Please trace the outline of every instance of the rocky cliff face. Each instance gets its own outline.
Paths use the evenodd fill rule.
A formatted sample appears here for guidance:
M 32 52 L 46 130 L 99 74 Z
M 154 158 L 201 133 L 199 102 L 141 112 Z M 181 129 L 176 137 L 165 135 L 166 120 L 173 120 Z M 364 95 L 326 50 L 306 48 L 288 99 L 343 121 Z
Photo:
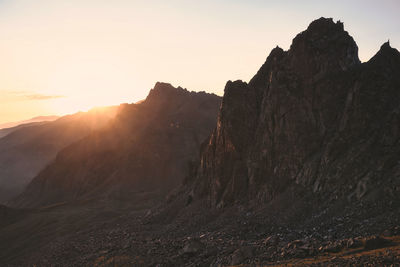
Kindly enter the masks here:
M 151 91 L 145 101 L 137 104 L 126 104 L 121 107 L 115 120 L 107 127 L 100 131 L 95 132 L 83 139 L 67 147 L 58 154 L 55 161 L 43 170 L 29 185 L 25 191 L 12 205 L 22 207 L 33 207 L 65 201 L 92 198 L 128 198 L 133 195 L 151 192 L 161 196 L 181 184 L 186 174 L 189 162 L 198 160 L 200 144 L 207 138 L 215 125 L 220 102 L 220 97 L 211 94 L 190 92 L 185 89 L 172 87 L 169 83 L 157 83 Z
M 200 164 L 192 184 L 192 195 L 198 198 L 207 197 L 212 206 L 221 206 L 240 201 L 268 202 L 291 187 L 303 187 L 307 190 L 328 199 L 345 199 L 352 201 L 363 198 L 373 198 L 399 194 L 400 186 L 399 144 L 400 78 L 400 53 L 386 42 L 374 57 L 366 63 L 360 63 L 357 52 L 358 48 L 352 37 L 343 28 L 343 23 L 321 18 L 310 24 L 306 30 L 295 37 L 289 50 L 285 51 L 278 47 L 272 50 L 266 61 L 249 83 L 238 81 L 227 83 L 216 128 L 203 151 Z

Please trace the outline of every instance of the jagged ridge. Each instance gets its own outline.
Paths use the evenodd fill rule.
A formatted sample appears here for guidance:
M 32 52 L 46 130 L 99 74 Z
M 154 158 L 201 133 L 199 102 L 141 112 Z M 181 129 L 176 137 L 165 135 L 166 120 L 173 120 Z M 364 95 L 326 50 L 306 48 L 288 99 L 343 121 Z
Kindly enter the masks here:
M 398 158 L 400 150 L 399 142 L 400 58 L 398 51 L 385 44 L 369 62 L 361 64 L 358 58 L 358 48 L 352 37 L 342 28 L 344 24 L 320 17 L 294 39 L 289 51 L 284 51 L 278 47 L 272 50 L 266 61 L 249 83 L 239 81 L 227 83 L 216 128 L 202 154 L 201 160 L 191 188 L 191 197 L 207 198 L 212 206 L 222 206 L 233 202 L 252 201 L 268 202 L 289 188 L 303 187 L 327 199 L 346 199 L 350 201 L 368 197 L 372 199 L 385 196 L 390 197 L 397 195 L 400 189 Z

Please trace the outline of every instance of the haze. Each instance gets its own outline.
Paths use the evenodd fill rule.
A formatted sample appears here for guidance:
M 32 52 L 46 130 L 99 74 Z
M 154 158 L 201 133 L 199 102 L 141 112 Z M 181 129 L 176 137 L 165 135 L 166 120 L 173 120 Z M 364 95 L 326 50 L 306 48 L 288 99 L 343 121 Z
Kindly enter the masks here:
M 306 28 L 310 21 L 322 16 L 345 22 L 345 28 L 352 35 L 359 46 L 359 54 L 362 61 L 368 60 L 379 48 L 381 44 L 389 39 L 393 47 L 400 47 L 399 21 L 400 5 L 398 1 L 268 1 L 92 1 L 23 1 L 12 1 L 2 0 L 0 4 L 0 123 L 25 119 L 40 115 L 61 115 L 98 106 L 113 105 L 125 102 L 135 102 L 144 98 L 156 81 L 165 81 L 197 91 L 203 90 L 221 95 L 226 81 L 236 79 L 249 80 L 261 65 L 271 49 L 277 45 L 285 49 L 289 48 L 293 36 Z

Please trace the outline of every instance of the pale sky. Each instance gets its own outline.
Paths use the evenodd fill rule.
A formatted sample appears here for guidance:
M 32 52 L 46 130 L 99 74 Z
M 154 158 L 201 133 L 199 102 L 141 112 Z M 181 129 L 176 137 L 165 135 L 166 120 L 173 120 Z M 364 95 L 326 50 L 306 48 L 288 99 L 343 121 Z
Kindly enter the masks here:
M 304 31 L 311 21 L 322 16 L 343 21 L 346 29 L 358 44 L 360 60 L 366 61 L 377 52 L 381 44 L 390 39 L 392 47 L 400 48 L 400 0 L 370 0 L 302 1 L 220 0 L 184 1 L 170 0 L 166 1 L 80 0 L 0 0 L 0 123 L 21 120 L 40 115 L 60 115 L 88 109 L 95 106 L 112 105 L 126 102 L 131 103 L 145 98 L 156 81 L 170 82 L 175 86 L 181 86 L 191 90 L 213 92 L 221 96 L 226 81 L 240 79 L 247 81 L 253 76 L 265 60 L 271 49 L 277 45 L 286 50 L 297 33 Z

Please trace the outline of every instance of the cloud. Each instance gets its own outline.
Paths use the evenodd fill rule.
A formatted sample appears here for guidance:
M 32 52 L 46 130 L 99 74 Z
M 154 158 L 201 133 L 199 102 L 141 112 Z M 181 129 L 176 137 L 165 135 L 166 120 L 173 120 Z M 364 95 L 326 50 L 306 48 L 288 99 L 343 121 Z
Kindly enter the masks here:
M 0 90 L 0 102 L 5 102 L 26 101 L 32 101 L 47 100 L 61 98 L 65 97 L 66 96 L 60 95 L 49 95 L 32 92 L 26 91 L 16 91 L 4 90 Z
M 47 100 L 49 99 L 62 98 L 66 96 L 58 95 L 51 95 L 35 94 L 32 94 L 28 95 L 24 95 L 25 98 L 29 100 Z

